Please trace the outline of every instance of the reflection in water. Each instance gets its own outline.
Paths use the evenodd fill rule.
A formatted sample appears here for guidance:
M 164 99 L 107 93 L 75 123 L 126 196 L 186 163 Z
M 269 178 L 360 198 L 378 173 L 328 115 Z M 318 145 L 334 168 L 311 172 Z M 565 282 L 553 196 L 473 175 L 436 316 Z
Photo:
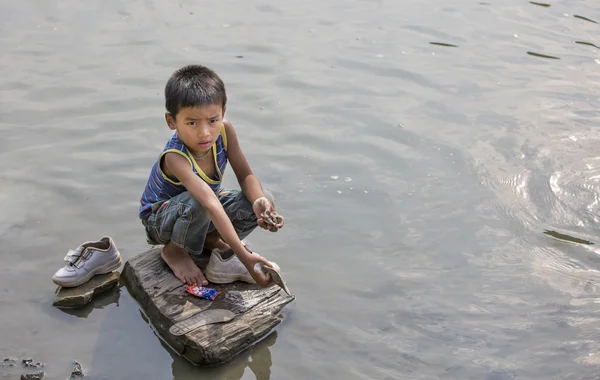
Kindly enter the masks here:
M 600 46 L 598 46 L 592 43 L 583 41 L 575 41 L 575 43 L 580 44 L 591 46 L 596 48 L 600 49 Z
M 536 2 L 530 1 L 531 4 L 544 7 L 550 7 L 551 5 L 551 4 Z
M 173 358 L 172 368 L 173 380 L 182 380 L 204 378 L 226 378 L 230 380 L 243 378 L 247 367 L 251 370 L 257 380 L 267 380 L 271 378 L 271 372 L 272 360 L 269 348 L 275 344 L 278 332 L 274 331 L 263 340 L 240 354 L 230 362 L 217 366 L 208 368 L 196 367 L 192 365 L 189 361 L 175 354 L 161 340 L 161 344 L 167 349 Z
M 543 58 L 551 59 L 555 59 L 559 60 L 560 58 L 553 56 L 546 55 L 528 51 L 527 54 L 538 57 Z
M 164 349 L 172 358 L 172 370 L 173 380 L 182 380 L 204 378 L 216 379 L 223 378 L 230 380 L 243 378 L 247 367 L 251 370 L 257 380 L 268 380 L 271 376 L 272 359 L 270 349 L 275 344 L 278 335 L 276 330 L 272 331 L 269 335 L 249 348 L 239 354 L 230 361 L 221 365 L 206 367 L 195 366 L 186 359 L 178 354 L 171 346 L 166 343 L 153 327 L 141 308 L 137 308 L 140 317 L 151 330 L 153 335 Z
M 581 19 L 587 21 L 594 23 L 598 23 L 595 21 L 590 19 L 583 16 L 575 15 L 573 17 Z
M 450 47 L 459 47 L 456 45 L 446 43 L 436 42 L 430 42 L 430 44 L 434 45 Z
M 88 304 L 83 307 L 77 308 L 57 308 L 65 313 L 81 318 L 87 318 L 93 310 L 98 309 L 103 309 L 108 306 L 114 303 L 119 307 L 120 290 L 121 286 L 116 286 L 110 290 L 100 294 L 94 297 Z

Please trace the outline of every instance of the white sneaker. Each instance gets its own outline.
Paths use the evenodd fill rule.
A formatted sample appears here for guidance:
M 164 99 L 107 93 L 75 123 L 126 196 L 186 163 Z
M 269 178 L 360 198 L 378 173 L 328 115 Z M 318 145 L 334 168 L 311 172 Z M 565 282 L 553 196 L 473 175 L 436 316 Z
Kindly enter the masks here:
M 53 282 L 58 285 L 64 287 L 76 287 L 90 280 L 94 275 L 109 273 L 119 268 L 122 264 L 122 260 L 119 252 L 116 247 L 111 237 L 104 237 L 98 241 L 92 242 L 85 242 L 74 250 L 70 250 L 64 259 L 67 263 L 64 267 L 58 270 L 53 277 Z
M 206 277 L 211 283 L 223 284 L 230 283 L 238 280 L 254 284 L 256 283 L 244 265 L 235 254 L 232 249 L 221 251 L 217 249 L 212 249 L 211 256 L 206 268 Z

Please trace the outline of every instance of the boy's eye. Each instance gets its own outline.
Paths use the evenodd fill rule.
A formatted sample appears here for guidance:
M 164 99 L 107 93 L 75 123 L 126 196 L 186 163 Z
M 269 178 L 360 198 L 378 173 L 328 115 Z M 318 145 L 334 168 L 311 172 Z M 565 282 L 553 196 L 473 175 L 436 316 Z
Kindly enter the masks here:
M 195 126 L 197 123 L 195 121 L 192 121 L 188 122 L 188 125 Z
M 212 124 L 216 123 L 218 120 L 216 119 L 211 119 L 210 122 Z

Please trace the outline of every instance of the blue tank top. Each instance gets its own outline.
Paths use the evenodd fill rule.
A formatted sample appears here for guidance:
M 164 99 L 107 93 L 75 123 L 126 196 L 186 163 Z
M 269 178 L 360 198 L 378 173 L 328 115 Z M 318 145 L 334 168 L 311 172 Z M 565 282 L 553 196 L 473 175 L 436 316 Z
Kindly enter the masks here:
M 151 208 L 154 203 L 161 201 L 167 200 L 187 190 L 181 183 L 174 181 L 166 176 L 160 167 L 164 155 L 171 152 L 179 154 L 185 157 L 189 161 L 194 173 L 207 183 L 216 194 L 219 191 L 224 172 L 227 165 L 227 139 L 224 125 L 222 125 L 220 134 L 212 147 L 213 157 L 216 169 L 214 178 L 208 177 L 199 166 L 187 148 L 180 139 L 176 131 L 167 143 L 152 167 L 148 180 L 140 201 L 139 216 L 142 219 L 147 219 L 151 213 Z

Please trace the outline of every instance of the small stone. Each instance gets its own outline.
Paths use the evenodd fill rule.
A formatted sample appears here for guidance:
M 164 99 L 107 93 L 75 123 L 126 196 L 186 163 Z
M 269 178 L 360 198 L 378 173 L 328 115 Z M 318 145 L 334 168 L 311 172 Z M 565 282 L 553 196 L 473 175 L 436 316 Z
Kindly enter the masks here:
M 34 362 L 32 358 L 24 358 L 22 361 L 22 365 L 27 368 L 40 368 L 45 366 L 45 364 L 40 362 Z
M 56 295 L 53 306 L 60 307 L 82 307 L 91 301 L 93 297 L 112 289 L 116 286 L 119 280 L 119 272 L 112 272 L 112 273 L 95 276 L 87 282 L 79 286 L 71 288 L 67 288 L 61 287 Z
M 44 373 L 43 371 L 39 371 L 41 372 L 26 374 L 22 374 L 20 378 L 22 380 L 39 380 L 43 379 L 44 375 Z
M 265 218 L 263 218 L 264 221 L 271 225 L 275 226 L 282 223 L 283 221 L 283 217 L 274 212 L 270 214 Z
M 74 363 L 75 365 L 72 371 L 70 378 L 77 378 L 85 376 L 80 364 L 79 363 L 75 361 Z
M 16 363 L 17 359 L 16 358 L 8 357 L 7 357 L 3 359 L 3 360 L 0 364 L 1 367 L 14 367 Z

